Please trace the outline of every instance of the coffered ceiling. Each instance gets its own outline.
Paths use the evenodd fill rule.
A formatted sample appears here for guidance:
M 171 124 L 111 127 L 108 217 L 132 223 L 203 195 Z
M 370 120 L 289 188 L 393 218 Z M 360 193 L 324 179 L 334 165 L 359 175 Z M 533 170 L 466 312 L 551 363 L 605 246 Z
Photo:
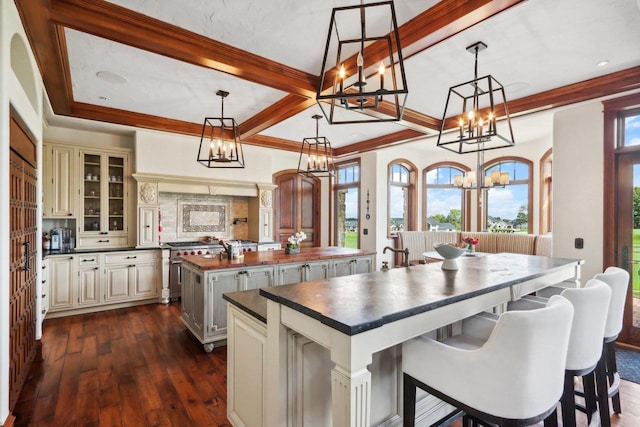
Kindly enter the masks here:
M 315 123 L 310 116 L 320 113 L 315 96 L 332 8 L 357 4 L 357 0 L 171 0 L 15 0 L 38 62 L 53 110 L 48 122 L 65 124 L 65 116 L 199 136 L 204 116 L 220 116 L 220 99 L 214 94 L 220 89 L 231 93 L 225 101 L 225 116 L 238 120 L 244 142 L 250 144 L 297 151 L 302 138 L 315 135 Z M 640 0 L 395 0 L 409 92 L 402 122 L 335 126 L 321 120 L 320 133 L 330 139 L 337 155 L 361 152 L 437 133 L 449 86 L 473 79 L 473 57 L 464 48 L 480 39 L 489 46 L 479 56 L 479 75 L 491 74 L 505 86 L 511 114 L 518 115 L 625 92 L 640 90 Z

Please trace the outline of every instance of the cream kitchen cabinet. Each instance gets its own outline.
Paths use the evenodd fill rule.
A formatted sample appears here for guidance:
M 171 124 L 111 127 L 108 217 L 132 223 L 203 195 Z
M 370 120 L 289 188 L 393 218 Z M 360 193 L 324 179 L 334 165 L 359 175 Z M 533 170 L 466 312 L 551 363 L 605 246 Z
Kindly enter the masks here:
M 141 247 L 158 246 L 159 241 L 158 240 L 158 208 L 153 206 L 138 207 L 138 246 Z
M 105 253 L 105 273 L 106 277 L 104 302 L 115 302 L 135 300 L 158 297 L 161 279 L 159 252 L 155 251 L 128 251 L 122 252 Z
M 299 262 L 279 264 L 277 268 L 278 274 L 279 285 L 283 285 L 309 281 L 329 278 L 330 274 L 329 261 L 324 260 L 322 261 L 317 261 Z
M 81 176 L 80 174 L 79 204 L 81 212 L 78 218 L 78 228 L 77 247 L 82 248 L 102 248 L 127 246 L 128 240 L 128 222 L 127 218 L 128 204 L 129 156 L 127 152 L 117 153 L 85 150 L 81 149 L 79 153 Z
M 98 254 L 82 255 L 78 257 L 78 284 L 77 307 L 84 307 L 97 305 L 101 303 L 100 293 L 101 289 L 101 270 L 99 253 Z
M 76 213 L 76 181 L 74 173 L 76 166 L 77 148 L 70 146 L 55 144 L 44 144 L 43 147 L 43 218 L 65 218 L 74 217 Z
M 160 266 L 162 258 L 160 249 L 139 251 L 118 251 L 87 253 L 70 256 L 50 256 L 46 259 L 49 263 L 50 307 L 49 317 L 56 317 L 130 306 L 142 303 L 159 302 L 162 275 Z
M 340 258 L 331 260 L 331 277 L 338 277 L 356 274 L 368 273 L 373 271 L 373 256 L 362 256 L 364 257 L 344 258 Z
M 76 306 L 77 270 L 74 256 L 61 255 L 59 256 L 49 256 L 49 283 L 50 287 L 49 312 L 72 309 Z
M 200 274 L 199 270 L 193 268 L 187 263 L 183 263 L 182 272 L 183 276 L 182 293 L 182 315 L 183 321 L 187 327 L 199 341 L 203 344 L 205 351 L 209 352 L 213 350 L 215 342 L 223 342 L 226 336 L 227 320 L 227 306 L 221 295 L 225 293 L 271 286 L 275 285 L 275 268 L 271 266 L 264 266 L 236 269 L 223 269 Z

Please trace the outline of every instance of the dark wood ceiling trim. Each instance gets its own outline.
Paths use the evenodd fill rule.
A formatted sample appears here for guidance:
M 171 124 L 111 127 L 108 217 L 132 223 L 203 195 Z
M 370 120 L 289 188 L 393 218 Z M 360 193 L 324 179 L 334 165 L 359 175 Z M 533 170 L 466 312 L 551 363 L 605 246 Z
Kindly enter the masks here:
M 239 125 L 240 131 L 240 136 L 243 140 L 260 132 L 276 124 L 300 113 L 312 106 L 315 102 L 315 98 L 307 98 L 292 94 L 286 96 L 269 107 L 260 112 Z
M 296 152 L 300 152 L 301 146 L 301 142 L 292 141 L 279 138 L 262 135 L 254 135 L 243 140 L 242 142 L 251 145 L 283 150 Z
M 314 96 L 318 80 L 316 76 L 217 41 L 105 1 L 97 2 L 88 2 L 84 0 L 58 0 L 50 4 L 50 16 L 55 23 L 90 34 L 189 63 L 220 71 L 268 87 L 309 97 Z
M 338 148 L 333 149 L 334 156 L 338 157 L 346 155 L 361 153 L 387 147 L 394 144 L 407 141 L 418 138 L 424 137 L 424 133 L 411 129 L 408 129 L 375 138 L 363 141 Z
M 445 30 L 432 45 L 440 42 L 489 18 L 525 0 L 512 0 L 495 2 L 490 0 L 444 0 L 408 21 L 399 28 L 401 43 L 403 49 L 419 41 L 437 31 Z
M 202 131 L 202 124 L 198 124 L 179 120 L 163 118 L 159 117 L 130 111 L 84 103 L 76 102 L 71 103 L 70 116 L 86 119 L 109 123 L 119 124 L 147 129 L 163 131 L 181 134 L 200 136 Z
M 67 70 L 68 64 L 64 40 L 59 40 L 59 34 L 55 26 L 50 24 L 48 5 L 49 0 L 16 0 L 15 3 L 37 62 L 53 109 L 58 113 L 64 115 L 70 115 L 71 87 Z

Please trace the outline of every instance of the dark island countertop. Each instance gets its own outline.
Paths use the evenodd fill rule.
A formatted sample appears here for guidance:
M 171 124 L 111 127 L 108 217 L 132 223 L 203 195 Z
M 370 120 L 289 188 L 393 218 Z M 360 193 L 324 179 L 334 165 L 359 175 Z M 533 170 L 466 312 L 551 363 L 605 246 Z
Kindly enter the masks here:
M 233 292 L 223 294 L 223 299 L 234 305 L 260 321 L 266 324 L 267 314 L 267 299 L 260 295 L 258 288 L 252 290 Z
M 182 257 L 185 262 L 194 266 L 203 271 L 232 268 L 237 268 L 284 263 L 301 262 L 350 257 L 372 255 L 376 252 L 338 247 L 310 247 L 308 248 L 302 248 L 299 254 L 285 254 L 285 250 L 246 252 L 242 258 L 229 260 L 227 259 L 221 260 L 215 255 L 191 255 Z
M 459 271 L 442 270 L 439 263 L 413 266 L 406 268 L 396 268 L 389 270 L 288 285 L 260 288 L 260 295 L 307 315 L 347 335 L 355 335 L 401 319 L 538 278 L 582 264 L 581 260 L 504 253 L 478 257 L 458 258 Z

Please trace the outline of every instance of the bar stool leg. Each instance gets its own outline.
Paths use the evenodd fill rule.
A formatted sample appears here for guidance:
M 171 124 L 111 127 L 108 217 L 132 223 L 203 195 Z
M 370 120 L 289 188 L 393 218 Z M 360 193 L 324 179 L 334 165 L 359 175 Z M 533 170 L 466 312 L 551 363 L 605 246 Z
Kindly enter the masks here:
M 413 378 L 405 373 L 403 376 L 403 427 L 415 427 L 415 416 L 416 394 L 416 385 Z
M 618 371 L 615 350 L 615 340 L 604 343 L 604 349 L 606 357 L 606 370 L 607 376 L 609 380 L 609 384 L 613 385 L 615 382 L 615 375 Z M 619 390 L 615 389 L 611 395 L 612 404 L 614 413 L 619 414 L 621 413 L 621 406 L 620 401 Z
M 557 410 L 556 408 L 544 421 L 544 426 L 547 427 L 558 427 Z
M 587 416 L 587 420 L 590 425 L 593 415 L 597 409 L 597 404 L 595 378 L 595 370 L 590 373 L 586 375 L 582 376 L 583 387 L 585 403 L 585 411 Z
M 562 397 L 561 398 L 562 422 L 563 426 L 576 426 L 575 408 L 574 385 L 574 375 L 569 372 L 565 372 L 564 388 Z
M 605 357 L 601 357 L 600 361 L 599 361 L 595 371 L 598 401 L 598 406 L 600 418 L 600 425 L 603 427 L 610 427 L 610 417 L 609 406 L 608 385 L 606 371 L 606 362 Z

